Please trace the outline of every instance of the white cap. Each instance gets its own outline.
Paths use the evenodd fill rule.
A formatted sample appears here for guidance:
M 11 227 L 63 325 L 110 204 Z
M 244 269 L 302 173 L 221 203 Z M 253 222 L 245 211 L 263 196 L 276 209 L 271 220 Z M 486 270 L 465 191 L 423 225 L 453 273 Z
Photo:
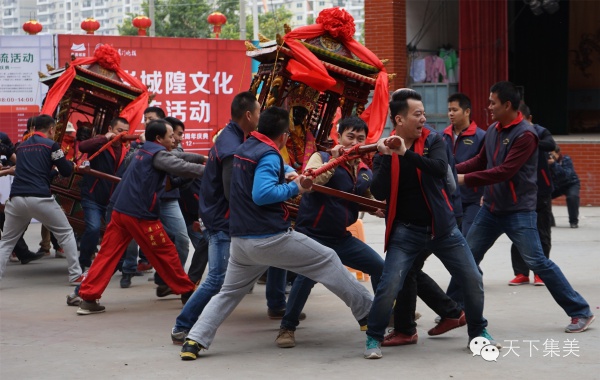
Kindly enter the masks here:
M 71 122 L 68 122 L 67 125 L 65 132 L 76 132 L 76 130 Z

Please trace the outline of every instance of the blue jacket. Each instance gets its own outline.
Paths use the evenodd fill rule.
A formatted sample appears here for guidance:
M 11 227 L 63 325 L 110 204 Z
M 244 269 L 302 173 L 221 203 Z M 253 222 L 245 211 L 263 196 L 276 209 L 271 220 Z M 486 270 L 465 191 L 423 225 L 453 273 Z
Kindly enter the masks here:
M 581 183 L 575 171 L 571 158 L 567 155 L 561 155 L 561 159 L 557 161 L 550 165 L 550 167 L 554 184 L 556 190 L 562 190 L 576 184 Z
M 18 196 L 51 197 L 50 187 L 52 167 L 56 166 L 62 176 L 67 177 L 71 175 L 73 170 L 73 163 L 67 160 L 58 143 L 48 138 L 43 134 L 39 132 L 35 132 L 30 138 L 20 144 L 16 149 L 16 153 L 18 165 L 16 165 L 15 178 L 12 184 L 10 196 Z
M 205 226 L 211 231 L 215 232 L 220 231 L 229 233 L 229 203 L 224 195 L 223 176 L 223 168 L 222 164 L 225 159 L 233 156 L 235 152 L 244 141 L 244 133 L 240 126 L 231 120 L 217 138 L 212 148 L 210 149 L 200 189 L 199 210 L 199 214 Z
M 358 217 L 359 207 L 357 203 L 321 193 L 313 192 L 303 194 L 297 215 L 295 229 L 300 232 L 312 237 L 331 238 L 337 238 L 350 235 L 346 228 L 356 222 Z M 355 179 L 352 169 L 340 164 L 335 170 L 333 175 L 325 186 L 353 194 L 362 195 L 369 189 L 372 181 L 372 171 L 361 161 L 358 165 L 357 175 Z M 324 163 L 329 161 L 331 156 L 325 152 L 318 152 L 321 156 Z
M 113 196 L 115 199 L 114 206 L 114 210 L 127 215 L 137 218 L 149 220 L 157 220 L 159 217 L 159 208 L 158 195 L 164 187 L 166 173 L 158 170 L 153 167 L 153 158 L 156 153 L 167 149 L 165 147 L 154 142 L 146 142 L 143 147 L 136 152 L 119 185 Z
M 472 121 L 468 128 L 461 133 L 454 142 L 453 126 L 451 125 L 444 130 L 443 136 L 445 141 L 451 148 L 454 158 L 456 164 L 464 162 L 470 159 L 478 154 L 482 148 L 486 132 L 481 129 Z M 469 187 L 462 185 L 459 187 L 461 199 L 464 204 L 479 203 L 484 191 L 484 187 Z
M 493 213 L 501 214 L 522 211 L 535 211 L 537 203 L 537 169 L 538 155 L 536 151 L 527 161 L 512 178 L 506 181 L 486 186 L 484 194 L 484 204 Z M 516 139 L 526 132 L 531 132 L 537 139 L 537 134 L 531 125 L 522 120 L 516 124 L 498 129 L 498 123 L 491 124 L 486 133 L 485 144 L 488 170 L 503 163 Z
M 534 123 L 533 127 L 539 139 L 538 148 L 537 184 L 538 190 L 538 196 L 550 196 L 553 190 L 553 186 L 552 175 L 551 177 L 548 161 L 548 152 L 556 150 L 556 144 L 550 132 L 545 128 Z
M 272 175 L 271 182 L 275 182 L 275 187 L 280 186 L 284 191 L 280 193 L 287 199 L 289 195 L 294 196 L 298 194 L 298 190 L 294 183 L 287 184 L 285 178 L 285 165 L 278 149 L 269 138 L 257 132 L 252 132 L 250 137 L 239 147 L 234 157 L 231 182 L 230 197 L 230 210 L 229 231 L 231 236 L 250 237 L 254 236 L 258 237 L 272 235 L 284 232 L 289 228 L 291 224 L 287 207 L 284 203 L 284 199 L 273 199 L 271 203 L 265 203 L 257 204 L 255 200 L 261 196 L 254 187 L 259 184 L 256 179 L 259 167 L 263 161 L 275 157 L 277 164 L 273 166 L 275 171 Z M 264 198 L 260 201 L 269 201 Z

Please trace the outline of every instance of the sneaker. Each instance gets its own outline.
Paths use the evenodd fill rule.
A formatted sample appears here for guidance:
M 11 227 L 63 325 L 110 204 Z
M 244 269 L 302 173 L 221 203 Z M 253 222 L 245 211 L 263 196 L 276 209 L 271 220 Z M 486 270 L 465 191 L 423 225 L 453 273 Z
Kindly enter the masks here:
M 85 278 L 87 275 L 87 271 L 86 271 L 77 278 L 77 279 L 70 281 L 70 285 L 72 286 L 76 286 L 81 285 L 81 283 Z
M 18 262 L 20 261 L 17 257 L 15 253 L 16 252 L 12 252 L 9 258 L 9 261 L 12 262 Z
M 434 323 L 439 324 L 441 322 L 442 318 L 440 316 L 436 316 L 434 320 Z
M 180 355 L 181 359 L 186 361 L 191 360 L 195 360 L 198 356 L 199 353 L 201 349 L 205 349 L 200 344 L 190 339 L 187 339 L 184 343 L 181 350 Z
M 151 272 L 153 269 L 152 265 L 150 263 L 144 262 L 140 262 L 137 267 L 137 271 L 142 272 Z
M 511 286 L 517 286 L 527 284 L 529 284 L 529 277 L 522 274 L 518 274 L 515 278 L 508 282 L 508 285 Z
M 131 285 L 132 281 L 131 281 L 133 274 L 125 273 L 124 272 L 120 281 L 120 287 L 123 288 L 129 288 Z
M 32 261 L 38 260 L 44 257 L 44 253 L 43 252 L 39 252 L 35 253 L 36 252 L 29 251 L 29 252 L 27 255 L 20 259 L 21 264 L 23 265 L 27 264 Z
M 279 348 L 290 348 L 295 347 L 295 340 L 294 331 L 283 328 L 280 328 L 278 335 L 275 342 Z
M 70 306 L 79 306 L 82 300 L 76 293 L 72 293 L 68 295 L 67 296 L 67 305 Z
M 55 249 L 55 258 L 66 258 L 66 254 L 65 256 L 64 251 L 62 248 L 57 248 L 59 249 Z
M 536 286 L 545 286 L 545 284 L 541 278 L 537 275 L 534 276 L 534 281 L 533 285 Z
M 405 334 L 393 330 L 389 334 L 384 337 L 384 341 L 381 344 L 381 346 L 395 346 L 415 344 L 418 342 L 418 334 L 409 335 Z
M 482 337 L 486 339 L 499 350 L 502 348 L 502 345 L 496 342 L 493 338 L 487 331 L 485 327 L 479 336 L 480 337 Z M 470 344 L 473 339 L 477 337 L 469 337 L 467 348 L 470 348 Z
M 418 312 L 415 312 L 414 320 L 416 321 L 422 317 L 422 314 Z
M 366 348 L 364 354 L 364 358 L 367 359 L 377 359 L 382 358 L 381 343 L 375 339 L 370 336 L 367 336 L 366 344 Z
M 565 332 L 570 333 L 579 333 L 584 331 L 588 329 L 588 328 L 595 319 L 595 315 L 592 315 L 588 317 L 578 317 L 580 318 L 575 317 L 571 319 L 571 324 L 569 325 L 565 328 Z
M 189 332 L 189 330 L 183 329 L 179 331 L 174 327 L 173 328 L 171 334 L 171 338 L 174 345 L 183 345 Z
M 275 320 L 279 320 L 283 318 L 285 314 L 286 311 L 285 307 L 284 309 L 276 310 L 272 309 L 268 309 L 268 312 L 267 312 L 269 319 Z M 306 319 L 306 314 L 303 312 L 301 312 L 298 319 L 301 321 Z
M 578 224 L 576 223 L 570 223 L 570 228 L 578 228 Z
M 100 313 L 105 312 L 105 307 L 101 305 L 100 305 L 98 300 L 94 301 L 87 301 L 82 299 L 79 305 L 79 309 L 77 310 L 77 314 L 80 315 L 86 315 Z
M 169 286 L 165 285 L 158 285 L 156 292 L 157 297 L 165 297 L 169 295 L 173 294 L 173 292 L 171 288 Z
M 39 254 L 40 252 L 44 254 L 44 256 L 50 256 L 50 251 L 42 248 L 41 247 L 38 251 Z
M 433 328 L 428 331 L 428 335 L 435 336 L 443 334 L 453 329 L 466 325 L 466 319 L 464 311 L 461 311 L 459 318 L 442 318 L 438 324 Z

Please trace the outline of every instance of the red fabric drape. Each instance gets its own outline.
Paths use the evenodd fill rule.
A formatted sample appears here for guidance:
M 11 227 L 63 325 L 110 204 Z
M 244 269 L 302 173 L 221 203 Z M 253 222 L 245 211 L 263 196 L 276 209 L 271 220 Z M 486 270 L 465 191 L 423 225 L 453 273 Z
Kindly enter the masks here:
M 287 69 L 292 75 L 292 79 L 306 84 L 320 91 L 324 91 L 335 85 L 336 81 L 328 74 L 326 69 L 319 59 L 297 40 L 313 38 L 328 33 L 339 40 L 354 54 L 364 62 L 377 67 L 380 71 L 377 78 L 373 100 L 369 107 L 360 116 L 369 125 L 369 134 L 365 143 L 375 143 L 382 134 L 387 114 L 388 100 L 388 79 L 386 70 L 382 63 L 375 54 L 352 38 L 354 31 L 353 21 L 346 11 L 336 7 L 323 10 L 319 15 L 315 24 L 297 28 L 284 36 L 284 40 L 292 52 L 294 59 L 289 61 Z M 353 22 L 350 28 L 349 22 Z
M 132 86 L 144 90 L 141 94 L 122 110 L 120 116 L 128 120 L 131 126 L 137 127 L 141 122 L 144 110 L 148 105 L 149 94 L 146 87 L 141 81 L 127 73 L 119 66 L 120 58 L 114 48 L 108 45 L 103 45 L 100 50 L 103 54 L 95 53 L 94 57 L 89 57 L 79 58 L 71 62 L 69 67 L 65 71 L 58 79 L 48 92 L 44 105 L 41 111 L 42 114 L 52 115 L 60 101 L 70 86 L 76 75 L 75 66 L 82 65 L 89 65 L 100 61 L 101 66 L 106 63 L 112 65 L 106 69 L 115 71 L 119 77 L 128 83 Z
M 507 0 L 490 0 L 486 1 L 474 0 L 460 0 L 459 5 L 459 54 L 460 58 L 459 91 L 469 96 L 472 102 L 471 118 L 479 127 L 486 129 L 491 122 L 487 108 L 490 88 L 493 84 L 499 81 L 508 80 L 508 39 Z

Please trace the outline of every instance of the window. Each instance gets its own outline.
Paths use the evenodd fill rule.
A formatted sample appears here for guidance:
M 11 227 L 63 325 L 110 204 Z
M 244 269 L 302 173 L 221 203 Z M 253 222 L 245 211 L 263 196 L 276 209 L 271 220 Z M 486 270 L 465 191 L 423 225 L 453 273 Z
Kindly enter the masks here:
M 303 5 L 302 2 L 298 2 L 297 4 L 296 2 L 296 8 L 302 8 Z
M 304 16 L 297 16 L 296 19 L 298 21 L 302 21 L 303 17 Z
M 325 1 L 319 1 L 319 6 L 325 6 Z

